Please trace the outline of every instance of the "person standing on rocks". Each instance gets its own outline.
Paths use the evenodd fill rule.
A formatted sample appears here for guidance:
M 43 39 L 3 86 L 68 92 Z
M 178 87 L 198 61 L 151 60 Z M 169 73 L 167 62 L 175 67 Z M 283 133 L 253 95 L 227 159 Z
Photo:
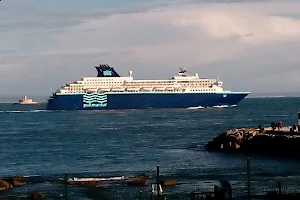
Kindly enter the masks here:
M 282 129 L 282 122 L 280 120 L 278 129 Z
M 297 131 L 297 127 L 294 123 L 293 128 L 293 132 L 296 132 Z
M 271 127 L 274 132 L 275 129 L 275 122 L 271 122 Z
M 261 125 L 258 125 L 259 133 L 261 133 L 263 129 Z

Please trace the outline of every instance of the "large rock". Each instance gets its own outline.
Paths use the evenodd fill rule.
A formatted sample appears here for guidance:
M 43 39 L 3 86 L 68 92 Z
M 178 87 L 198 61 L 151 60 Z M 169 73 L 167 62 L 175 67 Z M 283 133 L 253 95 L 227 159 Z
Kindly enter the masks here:
M 32 192 L 29 197 L 31 200 L 46 200 L 46 198 L 39 192 Z
M 263 153 L 280 154 L 291 156 L 299 156 L 300 148 L 300 135 L 292 135 L 288 132 L 278 131 L 261 131 L 254 129 L 236 129 L 234 130 L 229 130 L 226 132 L 221 134 L 205 145 L 206 150 L 209 151 L 235 152 Z
M 20 176 L 14 176 L 13 178 L 12 176 L 11 183 L 13 186 L 20 186 L 25 184 L 25 180 L 24 177 Z
M 13 188 L 13 187 L 10 183 L 0 179 L 0 191 L 3 191 L 8 190 Z

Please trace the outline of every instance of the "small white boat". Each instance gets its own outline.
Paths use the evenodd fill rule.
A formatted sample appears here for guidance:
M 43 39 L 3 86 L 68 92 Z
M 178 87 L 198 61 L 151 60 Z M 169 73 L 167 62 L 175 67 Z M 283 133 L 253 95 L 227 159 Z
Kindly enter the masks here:
M 19 100 L 19 102 L 14 104 L 25 105 L 35 105 L 39 103 L 37 102 L 36 102 L 29 98 L 26 97 L 28 96 L 24 96 L 23 99 Z
M 75 178 L 70 178 L 69 177 L 68 182 L 81 182 L 96 181 L 115 181 L 126 180 L 126 177 L 122 176 L 118 177 L 114 177 L 102 178 L 79 178 L 73 177 Z

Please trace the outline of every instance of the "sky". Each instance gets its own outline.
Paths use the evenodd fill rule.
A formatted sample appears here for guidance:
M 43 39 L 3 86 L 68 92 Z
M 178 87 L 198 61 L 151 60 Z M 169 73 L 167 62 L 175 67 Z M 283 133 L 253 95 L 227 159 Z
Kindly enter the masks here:
M 130 69 L 135 79 L 168 79 L 178 72 L 179 67 L 186 67 L 191 74 L 198 73 L 201 77 L 212 78 L 218 78 L 224 82 L 224 88 L 233 91 L 249 91 L 253 93 L 273 93 L 300 92 L 300 1 L 296 0 L 259 0 L 113 0 L 1 0 L 0 8 L 0 95 L 50 95 L 62 85 L 68 82 L 97 75 L 94 66 L 100 64 L 110 64 L 121 76 L 127 76 Z

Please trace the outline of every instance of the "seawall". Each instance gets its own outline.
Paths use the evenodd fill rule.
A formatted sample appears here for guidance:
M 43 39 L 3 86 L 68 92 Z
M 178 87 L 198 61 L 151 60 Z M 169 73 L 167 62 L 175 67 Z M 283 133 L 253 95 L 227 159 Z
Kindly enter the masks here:
M 270 128 L 263 130 L 252 128 L 235 129 L 226 131 L 207 143 L 205 147 L 207 151 L 232 152 L 237 153 L 264 153 L 277 154 L 291 156 L 300 156 L 300 132 L 292 132 L 291 127 L 285 127 L 280 130 L 273 130 Z

